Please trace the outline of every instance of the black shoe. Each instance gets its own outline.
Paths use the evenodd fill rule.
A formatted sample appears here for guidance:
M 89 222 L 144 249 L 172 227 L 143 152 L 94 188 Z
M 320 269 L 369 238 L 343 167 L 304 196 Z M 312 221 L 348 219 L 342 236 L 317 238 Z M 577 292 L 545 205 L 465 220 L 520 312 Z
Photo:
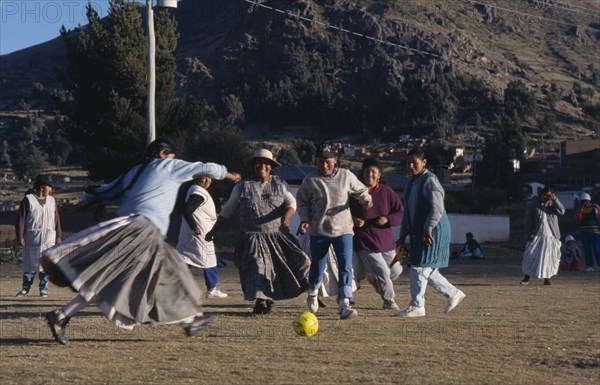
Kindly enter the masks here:
M 55 310 L 55 311 L 47 313 L 45 317 L 47 321 L 47 323 L 51 330 L 53 336 L 56 341 L 61 344 L 65 345 L 69 342 L 65 335 L 66 327 L 69 321 L 69 318 L 66 318 L 62 321 L 58 321 L 58 316 L 59 310 Z M 59 322 L 60 326 L 57 325 L 57 322 Z
M 320 308 L 325 308 L 326 306 L 326 305 L 319 297 L 318 299 L 318 303 Z
M 270 300 L 266 300 L 266 304 L 263 315 L 264 314 L 267 314 L 272 312 L 274 305 L 274 301 Z
M 185 332 L 188 337 L 192 337 L 200 330 L 214 320 L 214 315 L 203 315 L 201 316 L 196 316 L 192 322 L 184 324 L 183 327 Z
M 544 279 L 544 285 L 551 285 L 551 283 L 550 279 Z
M 253 308 L 253 315 L 262 315 L 267 313 L 267 304 L 265 300 L 261 299 L 256 299 L 255 304 Z

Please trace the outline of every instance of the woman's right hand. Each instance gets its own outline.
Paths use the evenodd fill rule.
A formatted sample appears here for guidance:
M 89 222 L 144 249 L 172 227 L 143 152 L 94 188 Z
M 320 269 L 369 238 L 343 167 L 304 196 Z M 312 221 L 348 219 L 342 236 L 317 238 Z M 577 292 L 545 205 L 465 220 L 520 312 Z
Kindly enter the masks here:
M 18 242 L 20 246 L 25 246 L 25 240 L 24 238 L 20 238 Z
M 240 181 L 241 180 L 241 176 L 239 173 L 235 172 L 227 172 L 224 179 L 228 180 L 234 183 L 236 183 Z
M 362 228 L 365 224 L 365 220 L 362 218 L 353 218 L 355 228 Z
M 309 227 L 309 223 L 307 222 L 302 222 L 299 226 L 297 232 L 297 234 L 304 234 L 308 228 Z

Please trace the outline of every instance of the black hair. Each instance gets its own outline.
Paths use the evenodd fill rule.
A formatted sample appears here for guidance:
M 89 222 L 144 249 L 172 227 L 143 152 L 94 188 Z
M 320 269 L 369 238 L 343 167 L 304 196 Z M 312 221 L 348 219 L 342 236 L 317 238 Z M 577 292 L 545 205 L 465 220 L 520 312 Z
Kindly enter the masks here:
M 426 159 L 426 154 L 423 148 L 419 147 L 417 147 L 412 149 L 407 153 L 407 157 L 410 156 L 415 156 L 420 159 L 422 160 Z
M 175 145 L 169 140 L 165 138 L 158 138 L 149 144 L 145 151 L 144 156 L 144 160 L 149 159 L 154 159 L 159 158 L 162 151 L 164 150 L 167 155 L 175 153 Z
M 109 203 L 123 196 L 127 191 L 131 189 L 148 165 L 154 160 L 160 158 L 161 152 L 164 150 L 167 155 L 170 154 L 175 153 L 175 147 L 172 142 L 165 138 L 158 138 L 149 144 L 144 153 L 144 158 L 136 173 L 130 182 L 125 188 L 119 189 L 122 180 L 127 173 L 122 174 L 118 179 L 119 179 L 112 187 L 101 192 L 97 191 L 97 186 L 91 186 L 85 191 L 93 197 L 90 203 L 96 205 Z
M 379 170 L 381 177 L 380 183 L 384 183 L 383 178 L 383 167 L 380 161 L 375 158 L 370 157 L 363 160 L 359 176 L 359 180 L 364 183 L 364 172 L 366 168 L 371 167 L 375 167 Z

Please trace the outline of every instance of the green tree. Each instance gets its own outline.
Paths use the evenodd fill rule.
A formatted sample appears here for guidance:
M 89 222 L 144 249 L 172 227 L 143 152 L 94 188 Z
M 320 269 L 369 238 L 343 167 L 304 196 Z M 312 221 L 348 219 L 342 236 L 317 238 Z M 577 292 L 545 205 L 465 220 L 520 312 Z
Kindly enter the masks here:
M 477 163 L 476 175 L 475 178 L 477 182 L 476 188 L 487 188 L 504 191 L 507 202 L 517 202 L 521 200 L 520 184 L 518 175 L 515 171 L 513 161 L 522 159 L 525 146 L 524 137 L 521 131 L 520 123 L 517 117 L 512 117 L 502 114 L 496 117 L 496 129 L 494 135 L 486 138 L 485 145 L 482 151 L 483 160 Z
M 11 158 L 10 159 L 9 149 L 9 145 L 7 140 L 3 140 L 1 145 L 0 148 L 0 167 L 4 168 L 8 168 L 12 167 Z
M 512 115 L 516 113 L 519 118 L 522 119 L 531 116 L 535 117 L 537 110 L 537 100 L 533 92 L 529 91 L 524 83 L 519 80 L 509 82 L 504 92 L 504 110 L 507 115 Z
M 42 173 L 43 170 L 48 167 L 47 159 L 47 155 L 36 145 L 29 144 L 23 141 L 19 141 L 15 147 L 15 152 L 22 155 L 12 161 L 12 168 L 15 175 L 20 178 L 30 177 L 32 178 Z
M 292 142 L 292 146 L 298 156 L 301 163 L 304 164 L 313 164 L 315 158 L 316 150 L 316 146 L 314 142 L 310 140 L 306 139 L 296 139 Z
M 147 57 L 147 44 L 140 14 L 135 3 L 130 3 L 123 0 L 111 0 L 107 18 L 101 19 L 89 3 L 87 9 L 88 27 L 78 27 L 72 36 L 63 26 L 61 33 L 66 46 L 68 63 L 64 70 L 59 71 L 59 77 L 70 96 L 59 107 L 66 117 L 64 127 L 70 138 L 81 146 L 86 158 L 86 165 L 93 179 L 112 179 L 139 161 L 146 143 Z M 157 54 L 156 58 L 157 74 L 157 134 L 162 134 L 169 126 L 168 117 L 173 99 L 175 66 L 173 55 L 177 40 L 176 21 L 165 11 L 158 11 L 156 18 Z

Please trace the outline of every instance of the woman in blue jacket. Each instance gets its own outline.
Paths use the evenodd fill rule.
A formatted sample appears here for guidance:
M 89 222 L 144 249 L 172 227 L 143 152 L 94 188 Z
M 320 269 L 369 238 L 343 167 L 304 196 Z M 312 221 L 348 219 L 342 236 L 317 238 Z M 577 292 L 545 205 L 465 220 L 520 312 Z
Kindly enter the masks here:
M 445 312 L 450 312 L 464 299 L 465 294 L 447 281 L 438 270 L 448 266 L 450 241 L 451 237 L 450 226 L 444 205 L 444 191 L 436 176 L 426 169 L 427 160 L 422 149 L 418 148 L 410 151 L 407 157 L 407 167 L 411 178 L 406 187 L 404 195 L 405 207 L 398 246 L 403 246 L 407 236 L 410 236 L 410 282 L 411 300 L 408 308 L 398 313 L 397 317 L 416 317 L 425 316 L 425 291 L 428 283 L 437 291 L 443 294 L 448 300 Z

